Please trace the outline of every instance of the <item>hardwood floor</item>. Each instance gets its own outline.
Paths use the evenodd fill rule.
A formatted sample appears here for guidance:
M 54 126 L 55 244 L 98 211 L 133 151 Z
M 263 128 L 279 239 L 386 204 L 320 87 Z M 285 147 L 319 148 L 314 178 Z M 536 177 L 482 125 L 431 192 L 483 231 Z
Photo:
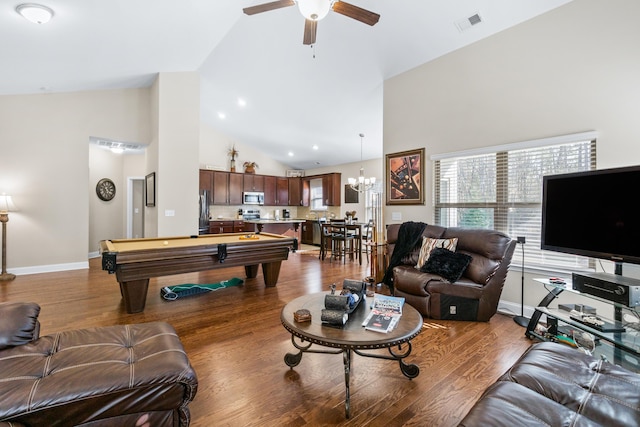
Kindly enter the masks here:
M 367 263 L 319 261 L 312 253 L 291 253 L 289 259 L 283 262 L 277 287 L 265 288 L 261 271 L 256 279 L 245 279 L 245 284 L 167 303 L 160 296 L 160 286 L 187 283 L 213 283 L 233 277 L 244 278 L 244 268 L 238 267 L 152 279 L 144 313 L 126 314 L 115 277 L 100 270 L 100 259 L 91 259 L 89 270 L 19 276 L 13 282 L 0 282 L 0 301 L 32 301 L 40 304 L 41 335 L 69 329 L 162 320 L 170 323 L 176 328 L 199 378 L 198 394 L 190 406 L 193 426 L 308 426 L 331 425 L 356 426 L 364 425 L 379 426 L 419 425 L 424 426 L 454 426 L 459 422 L 487 386 L 511 366 L 531 343 L 511 318 L 497 314 L 487 323 L 444 321 L 426 319 L 423 331 L 413 342 L 413 350 L 406 362 L 419 364 L 421 374 L 412 381 L 403 376 L 395 362 L 354 356 L 351 374 L 351 420 L 344 417 L 344 373 L 341 355 L 305 354 L 297 368 L 289 369 L 283 361 L 285 353 L 294 351 L 290 336 L 280 324 L 280 311 L 287 302 L 298 296 L 327 289 L 330 284 L 346 278 L 361 278 L 367 275 Z

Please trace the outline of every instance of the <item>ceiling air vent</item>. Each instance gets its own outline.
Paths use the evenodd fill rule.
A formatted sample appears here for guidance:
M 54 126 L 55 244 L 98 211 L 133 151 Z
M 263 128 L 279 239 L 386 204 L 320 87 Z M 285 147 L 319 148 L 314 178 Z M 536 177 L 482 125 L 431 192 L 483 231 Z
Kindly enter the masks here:
M 455 22 L 455 24 L 459 31 L 462 32 L 476 25 L 477 25 L 484 21 L 479 13 L 476 13 L 468 17 Z

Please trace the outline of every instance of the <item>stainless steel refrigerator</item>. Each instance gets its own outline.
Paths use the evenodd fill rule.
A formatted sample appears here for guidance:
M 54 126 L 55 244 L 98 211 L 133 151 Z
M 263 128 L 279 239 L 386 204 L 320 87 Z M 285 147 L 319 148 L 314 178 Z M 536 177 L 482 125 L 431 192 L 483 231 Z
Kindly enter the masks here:
M 211 196 L 209 190 L 200 190 L 199 199 L 199 233 L 200 235 L 209 233 L 209 205 L 211 201 Z

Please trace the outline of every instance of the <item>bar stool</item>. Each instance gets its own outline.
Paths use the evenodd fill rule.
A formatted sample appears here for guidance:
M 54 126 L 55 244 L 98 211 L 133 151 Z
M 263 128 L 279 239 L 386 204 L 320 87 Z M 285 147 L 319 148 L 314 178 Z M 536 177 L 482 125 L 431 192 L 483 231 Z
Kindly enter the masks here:
M 344 263 L 348 254 L 353 259 L 355 252 L 355 246 L 354 242 L 355 238 L 354 234 L 350 233 L 349 232 L 345 223 L 332 221 L 327 226 L 331 241 L 331 259 L 337 259 L 342 258 Z

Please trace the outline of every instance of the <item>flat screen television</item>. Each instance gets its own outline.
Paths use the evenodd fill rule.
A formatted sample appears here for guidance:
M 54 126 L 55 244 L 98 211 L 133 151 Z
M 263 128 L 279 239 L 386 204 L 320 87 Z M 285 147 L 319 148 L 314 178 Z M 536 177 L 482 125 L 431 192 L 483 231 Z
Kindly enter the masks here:
M 640 264 L 640 166 L 543 176 L 542 224 L 541 249 L 555 251 L 627 263 Z

